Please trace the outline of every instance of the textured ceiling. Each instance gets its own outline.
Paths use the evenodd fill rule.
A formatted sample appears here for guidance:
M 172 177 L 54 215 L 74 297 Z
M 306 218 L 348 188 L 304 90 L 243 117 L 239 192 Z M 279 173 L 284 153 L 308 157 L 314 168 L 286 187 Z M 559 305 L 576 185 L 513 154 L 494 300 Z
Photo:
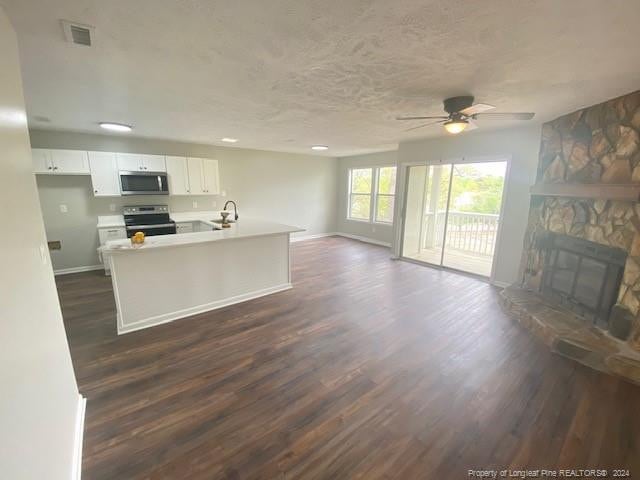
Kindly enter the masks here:
M 27 106 L 32 127 L 98 132 L 97 122 L 106 120 L 134 124 L 135 135 L 214 144 L 222 137 L 239 137 L 238 147 L 309 153 L 310 144 L 328 144 L 332 156 L 392 149 L 401 140 L 444 134 L 438 126 L 406 133 L 402 132 L 413 124 L 396 122 L 394 116 L 406 114 L 441 114 L 443 97 L 472 93 L 478 101 L 494 104 L 502 111 L 535 111 L 537 122 L 640 88 L 640 49 L 636 38 L 640 22 L 639 0 L 446 0 L 100 0 L 2 0 L 18 32 Z M 88 23 L 96 28 L 93 48 L 65 43 L 59 19 Z M 494 120 L 482 120 L 481 129 L 503 128 L 511 124 Z

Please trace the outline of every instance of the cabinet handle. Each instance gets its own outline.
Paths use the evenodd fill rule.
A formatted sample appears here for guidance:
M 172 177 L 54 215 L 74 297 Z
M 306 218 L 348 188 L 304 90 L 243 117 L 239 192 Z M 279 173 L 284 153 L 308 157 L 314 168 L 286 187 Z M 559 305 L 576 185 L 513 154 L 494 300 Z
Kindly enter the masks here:
M 118 233 L 118 230 L 108 230 L 108 233 Z
M 59 167 L 55 166 L 54 165 L 53 170 L 57 170 L 58 168 Z
M 50 166 L 46 168 L 48 168 L 48 170 L 52 170 L 53 167 Z
M 98 193 L 98 190 L 94 190 L 94 193 Z

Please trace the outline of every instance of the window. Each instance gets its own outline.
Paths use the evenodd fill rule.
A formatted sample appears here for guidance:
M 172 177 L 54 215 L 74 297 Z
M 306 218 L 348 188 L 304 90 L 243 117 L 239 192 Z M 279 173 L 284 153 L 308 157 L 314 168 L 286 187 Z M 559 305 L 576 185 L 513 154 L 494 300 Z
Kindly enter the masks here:
M 375 198 L 375 221 L 383 223 L 392 223 L 393 219 L 395 190 L 396 182 L 396 167 L 382 167 L 377 169 L 377 186 Z
M 371 214 L 371 204 L 373 180 L 373 169 L 368 168 L 364 169 L 352 169 L 350 172 L 350 193 L 349 212 L 348 217 L 352 219 L 369 221 Z
M 391 166 L 371 168 L 354 168 L 349 171 L 349 201 L 347 219 L 380 223 L 392 223 L 394 206 L 396 175 L 396 166 Z

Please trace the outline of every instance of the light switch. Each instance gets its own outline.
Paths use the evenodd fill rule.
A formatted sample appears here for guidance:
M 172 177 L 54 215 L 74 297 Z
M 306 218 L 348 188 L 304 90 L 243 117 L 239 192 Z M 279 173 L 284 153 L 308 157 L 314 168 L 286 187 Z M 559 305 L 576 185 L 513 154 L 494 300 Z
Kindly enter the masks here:
M 48 256 L 47 247 L 43 244 L 39 247 L 41 260 L 43 265 L 47 265 L 48 262 L 47 261 Z
M 67 213 L 68 211 L 67 205 L 65 204 L 60 204 L 59 206 L 61 214 L 62 213 Z

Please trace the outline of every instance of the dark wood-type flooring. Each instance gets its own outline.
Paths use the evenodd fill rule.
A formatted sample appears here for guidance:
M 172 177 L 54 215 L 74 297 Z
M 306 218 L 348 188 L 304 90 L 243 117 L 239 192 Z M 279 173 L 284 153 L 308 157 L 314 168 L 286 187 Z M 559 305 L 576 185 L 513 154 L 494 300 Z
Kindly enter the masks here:
M 115 309 L 110 280 L 97 272 L 60 276 L 57 280 L 72 357 L 81 393 L 88 398 L 83 455 L 83 480 L 155 478 L 188 479 L 298 479 L 466 479 L 468 468 L 627 468 L 640 479 L 640 387 L 591 370 L 552 353 L 499 310 L 496 289 L 474 278 L 389 259 L 388 249 L 333 237 L 293 244 L 293 290 L 118 337 L 115 328 Z

